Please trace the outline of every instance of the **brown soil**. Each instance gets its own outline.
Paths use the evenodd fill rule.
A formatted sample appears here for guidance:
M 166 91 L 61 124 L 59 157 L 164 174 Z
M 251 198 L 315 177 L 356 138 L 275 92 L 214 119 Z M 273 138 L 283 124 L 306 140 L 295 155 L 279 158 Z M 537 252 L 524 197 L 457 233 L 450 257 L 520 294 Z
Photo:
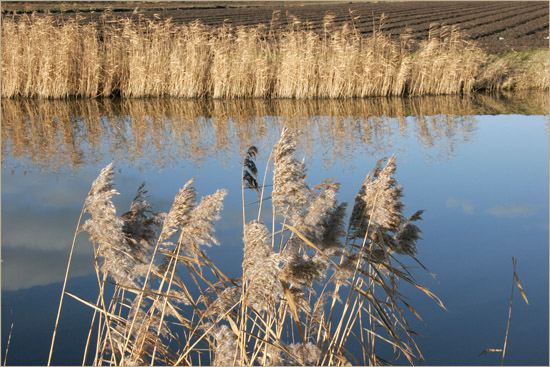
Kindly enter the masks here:
M 106 8 L 110 8 L 115 16 L 126 17 L 137 17 L 133 11 L 135 7 L 139 7 L 139 12 L 147 18 L 165 19 L 170 17 L 174 23 L 190 22 L 197 19 L 208 25 L 216 26 L 221 25 L 224 21 L 234 25 L 249 25 L 264 24 L 269 25 L 276 10 L 280 15 L 278 24 L 284 26 L 289 19 L 288 15 L 293 15 L 303 22 L 310 22 L 313 28 L 321 31 L 324 17 L 327 13 L 335 15 L 333 22 L 337 24 L 354 19 L 355 25 L 363 35 L 372 32 L 373 27 L 379 28 L 381 15 L 386 15 L 381 29 L 396 36 L 408 32 L 416 43 L 428 37 L 430 26 L 434 24 L 457 25 L 462 29 L 485 50 L 490 53 L 498 53 L 549 48 L 549 2 L 510 2 L 506 1 L 474 2 L 459 1 L 441 2 L 414 1 L 410 2 L 330 2 L 326 3 L 290 2 L 221 2 L 217 1 L 185 2 L 12 2 L 2 1 L 1 5 L 3 14 L 8 17 L 14 11 L 22 12 L 43 11 L 48 10 L 63 17 L 70 16 L 78 10 L 88 20 L 97 19 Z

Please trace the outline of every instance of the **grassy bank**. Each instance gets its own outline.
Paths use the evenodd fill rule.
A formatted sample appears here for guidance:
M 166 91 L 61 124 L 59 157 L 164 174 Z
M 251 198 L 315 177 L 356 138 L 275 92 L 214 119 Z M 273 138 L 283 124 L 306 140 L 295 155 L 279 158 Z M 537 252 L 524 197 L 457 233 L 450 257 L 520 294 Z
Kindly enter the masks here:
M 549 52 L 544 50 L 535 50 L 504 54 L 500 56 L 494 55 L 488 55 L 477 85 L 478 89 L 491 90 L 526 90 L 530 89 L 539 90 L 548 90 L 549 86 Z
M 2 97 L 33 97 L 52 98 L 109 96 L 138 97 L 158 96 L 228 98 L 338 98 L 382 96 L 456 94 L 472 92 L 477 89 L 548 89 L 548 52 L 527 53 L 523 56 L 498 58 L 484 54 L 473 42 L 468 41 L 456 27 L 434 27 L 416 52 L 410 53 L 407 33 L 395 40 L 377 28 L 370 36 L 362 36 L 355 28 L 352 21 L 339 26 L 333 25 L 331 16 L 326 16 L 321 32 L 293 17 L 288 26 L 281 27 L 275 14 L 271 26 L 243 27 L 208 27 L 198 22 L 176 25 L 167 20 L 150 21 L 137 16 L 134 20 L 114 21 L 107 12 L 99 24 L 82 24 L 77 16 L 59 22 L 51 15 L 21 16 L 17 22 L 11 17 L 3 17 L 2 36 Z

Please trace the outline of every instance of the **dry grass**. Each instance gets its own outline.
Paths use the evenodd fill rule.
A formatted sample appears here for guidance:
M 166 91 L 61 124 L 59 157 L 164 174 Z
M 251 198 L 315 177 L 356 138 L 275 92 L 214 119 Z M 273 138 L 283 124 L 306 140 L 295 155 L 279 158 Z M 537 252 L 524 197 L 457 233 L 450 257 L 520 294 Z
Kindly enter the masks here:
M 16 20 L 12 17 L 2 18 L 2 97 L 38 97 L 47 98 L 88 97 L 120 95 L 126 97 L 169 96 L 192 98 L 342 98 L 376 96 L 431 95 L 468 93 L 477 88 L 501 89 L 507 85 L 495 83 L 494 74 L 482 76 L 482 68 L 500 70 L 504 67 L 497 62 L 488 65 L 487 57 L 474 43 L 466 41 L 462 32 L 455 27 L 433 27 L 428 38 L 413 55 L 409 52 L 408 35 L 404 33 L 398 41 L 383 32 L 383 17 L 370 36 L 362 36 L 354 26 L 352 14 L 349 21 L 338 27 L 332 23 L 333 16 L 326 15 L 322 31 L 314 31 L 310 25 L 290 15 L 283 23 L 280 14 L 275 14 L 270 26 L 234 27 L 228 24 L 215 28 L 205 26 L 198 22 L 176 25 L 167 20 L 145 20 L 138 12 L 130 19 L 116 21 L 107 11 L 98 24 L 84 22 L 77 16 L 58 19 L 51 15 L 24 15 Z M 537 77 L 542 71 L 533 63 L 535 70 L 528 69 L 531 81 L 516 87 L 548 89 L 548 76 L 541 82 Z
M 412 63 L 413 65 L 410 86 L 410 94 L 416 95 L 435 94 L 458 94 L 462 92 L 469 92 L 473 90 L 476 77 L 480 72 L 480 66 L 485 57 L 473 43 L 465 40 L 456 26 L 434 27 L 430 29 L 428 40 L 422 44 L 419 51 L 414 55 Z
M 97 365 L 345 365 L 350 364 L 376 365 L 387 363 L 376 351 L 374 346 L 385 342 L 393 348 L 393 357 L 402 356 L 411 363 L 422 356 L 407 321 L 408 316 L 418 315 L 400 292 L 400 283 L 406 283 L 421 290 L 443 307 L 438 298 L 414 280 L 411 268 L 404 265 L 408 258 L 418 262 L 416 243 L 420 238 L 420 230 L 415 223 L 421 219 L 422 210 L 407 218 L 403 215 L 402 190 L 393 176 L 396 168 L 394 156 L 386 162 L 381 160 L 363 182 L 347 221 L 345 203 L 339 204 L 336 198 L 339 186 L 334 180 L 325 180 L 313 188 L 305 181 L 306 166 L 295 158 L 296 132 L 285 127 L 270 156 L 265 173 L 258 171 L 255 161 L 257 149 L 252 147 L 247 151 L 243 167 L 243 251 L 242 276 L 229 278 L 207 257 L 204 247 L 219 244 L 214 235 L 214 221 L 218 219 L 226 191 L 221 189 L 197 202 L 192 178 L 182 187 L 167 214 L 154 214 L 145 199 L 146 191 L 140 186 L 129 211 L 119 216 L 112 202 L 114 168 L 111 164 L 101 171 L 86 199 L 82 212 L 90 217 L 77 230 L 89 232 L 95 255 L 94 261 L 99 289 L 97 300 L 85 300 L 74 294 L 63 292 L 95 310 L 89 336 L 97 331 L 97 341 L 88 340 L 83 361 Z M 265 192 L 268 169 L 273 171 L 273 183 L 271 196 Z M 271 224 L 265 224 L 259 219 L 273 213 Z M 106 297 L 108 287 L 114 287 L 113 297 Z M 251 204 L 246 187 L 253 188 Z

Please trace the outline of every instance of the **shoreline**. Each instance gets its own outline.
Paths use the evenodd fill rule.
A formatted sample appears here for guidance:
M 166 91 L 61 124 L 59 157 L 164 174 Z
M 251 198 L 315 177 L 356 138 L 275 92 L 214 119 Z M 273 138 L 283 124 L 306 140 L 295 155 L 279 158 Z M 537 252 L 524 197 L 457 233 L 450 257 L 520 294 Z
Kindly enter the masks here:
M 472 36 L 473 32 L 464 22 L 465 31 L 458 25 L 425 25 L 432 15 L 421 16 L 415 29 L 412 25 L 397 35 L 391 31 L 400 29 L 397 7 L 392 15 L 373 14 L 370 29 L 350 12 L 347 17 L 328 12 L 321 18 L 322 5 L 308 4 L 317 9 L 316 19 L 266 11 L 266 5 L 260 2 L 256 7 L 263 11 L 243 26 L 233 19 L 221 20 L 226 13 L 213 13 L 213 8 L 196 10 L 194 3 L 186 3 L 195 13 L 175 12 L 175 19 L 167 19 L 166 14 L 153 12 L 163 8 L 154 3 L 154 11 L 136 8 L 129 16 L 123 7 L 119 13 L 106 7 L 97 15 L 93 7 L 87 12 L 68 13 L 70 6 L 56 13 L 15 15 L 4 15 L 2 31 L 2 98 L 34 97 L 54 99 L 108 97 L 140 98 L 145 97 L 303 99 L 332 99 L 386 96 L 458 95 L 481 91 L 549 90 L 549 51 L 537 48 L 491 53 L 485 49 L 482 38 Z M 220 10 L 249 9 L 242 2 Z M 186 24 L 183 19 L 192 19 L 201 13 L 203 18 Z M 479 2 L 468 2 L 470 7 L 479 6 Z M 270 15 L 269 25 L 265 25 L 265 16 Z M 325 4 L 340 7 L 352 4 Z M 223 3 L 206 3 L 216 7 Z M 287 6 L 296 8 L 294 1 Z

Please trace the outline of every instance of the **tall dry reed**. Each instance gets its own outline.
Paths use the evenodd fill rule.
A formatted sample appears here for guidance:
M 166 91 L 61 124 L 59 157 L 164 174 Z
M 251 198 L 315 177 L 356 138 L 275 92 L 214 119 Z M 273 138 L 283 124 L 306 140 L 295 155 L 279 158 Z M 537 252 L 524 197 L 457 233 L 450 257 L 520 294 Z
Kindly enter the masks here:
M 403 215 L 402 190 L 393 176 L 396 170 L 395 157 L 380 161 L 362 184 L 348 220 L 345 205 L 337 202 L 339 183 L 327 179 L 312 188 L 306 181 L 306 165 L 295 157 L 297 131 L 284 128 L 272 151 L 264 174 L 258 170 L 255 161 L 257 148 L 251 146 L 243 162 L 243 251 L 242 275 L 230 278 L 206 256 L 205 246 L 220 245 L 214 234 L 214 223 L 220 216 L 226 191 L 221 189 L 197 202 L 193 178 L 177 193 L 168 214 L 153 213 L 142 184 L 127 213 L 119 215 L 110 198 L 117 193 L 113 186 L 114 165 L 108 165 L 94 182 L 83 207 L 83 213 L 90 216 L 78 230 L 88 232 L 94 248 L 94 259 L 99 291 L 97 300 L 85 300 L 75 294 L 63 292 L 95 310 L 82 362 L 97 365 L 314 365 L 385 364 L 387 359 L 401 356 L 411 363 L 422 357 L 404 311 L 419 316 L 401 293 L 399 283 L 409 283 L 442 304 L 436 296 L 413 279 L 411 268 L 403 263 L 408 258 L 417 262 L 417 244 L 421 231 L 416 224 L 423 211 L 418 211 L 407 218 Z M 375 347 L 379 342 L 392 346 L 394 355 L 380 356 Z M 272 195 L 265 193 L 267 170 L 273 170 Z M 271 224 L 263 223 L 262 211 L 273 214 Z M 249 195 L 244 188 L 254 188 L 253 202 L 248 205 Z M 249 212 L 255 204 L 258 210 Z M 90 339 L 96 332 L 97 340 Z
M 333 24 L 334 16 L 326 15 L 321 31 L 289 15 L 285 24 L 276 13 L 270 26 L 235 27 L 227 23 L 214 29 L 197 22 L 176 25 L 169 20 L 147 20 L 137 13 L 130 19 L 118 19 L 105 11 L 98 23 L 85 23 L 77 16 L 60 20 L 51 15 L 25 15 L 18 18 L 6 16 L 2 20 L 2 97 L 40 97 L 44 98 L 89 97 L 120 95 L 126 97 L 168 96 L 194 98 L 206 97 L 219 98 L 336 98 L 467 93 L 484 84 L 476 81 L 487 58 L 475 44 L 465 40 L 465 35 L 455 27 L 433 27 L 429 37 L 414 54 L 409 51 L 409 35 L 405 34 L 398 39 L 383 32 L 383 17 L 370 35 L 362 35 L 354 26 L 354 17 L 341 25 Z
M 52 16 L 42 17 L 25 15 L 18 22 L 11 18 L 2 18 L 2 97 L 18 96 L 56 98 L 65 98 L 69 96 L 81 96 L 86 97 L 98 95 L 102 75 L 101 70 L 102 65 L 97 28 L 94 24 L 80 25 L 78 17 L 72 18 L 61 24 L 55 24 Z
M 432 25 L 428 40 L 422 43 L 418 52 L 412 55 L 412 61 L 411 80 L 409 86 L 409 94 L 414 95 L 436 94 L 434 95 L 467 93 L 473 90 L 476 77 L 481 73 L 481 66 L 485 59 L 485 55 L 480 52 L 473 42 L 465 40 L 457 26 L 444 26 L 440 27 Z

